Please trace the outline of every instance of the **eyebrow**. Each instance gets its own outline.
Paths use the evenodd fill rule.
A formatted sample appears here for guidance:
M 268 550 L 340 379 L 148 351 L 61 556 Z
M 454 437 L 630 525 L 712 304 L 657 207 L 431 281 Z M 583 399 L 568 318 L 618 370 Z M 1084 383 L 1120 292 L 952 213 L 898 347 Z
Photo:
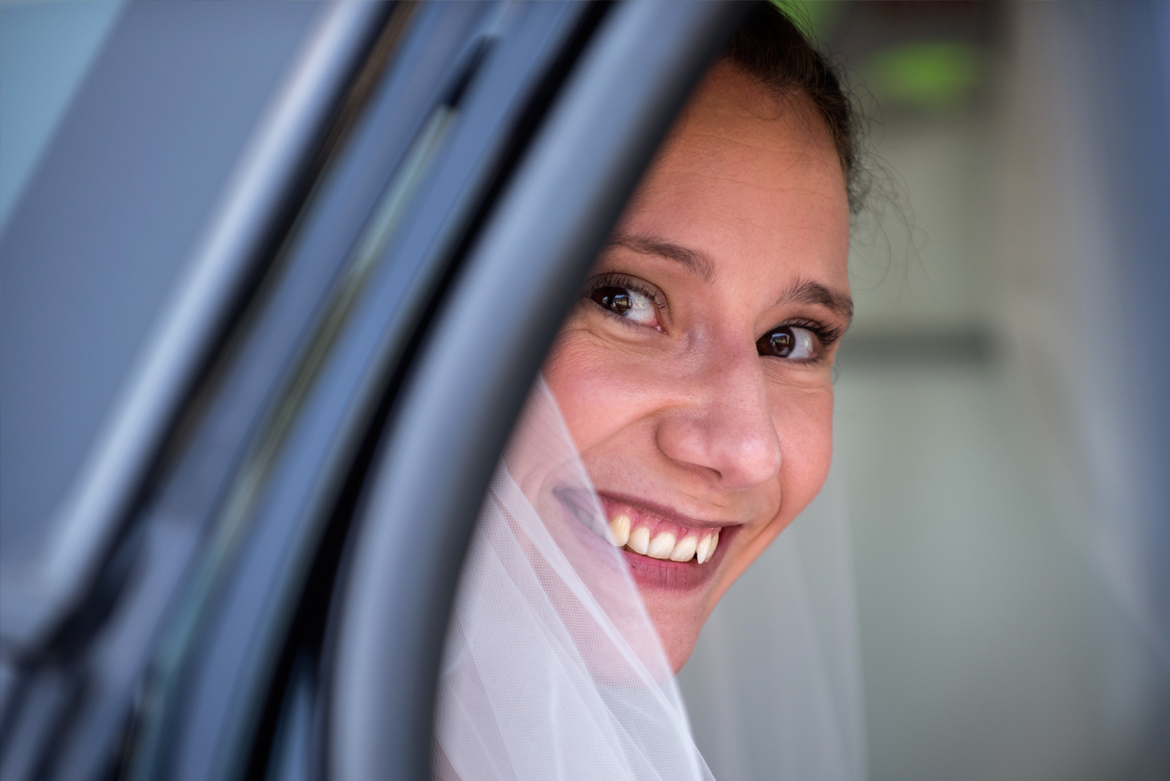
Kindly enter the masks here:
M 709 257 L 703 253 L 652 236 L 624 234 L 615 234 L 609 241 L 606 248 L 622 247 L 640 254 L 656 255 L 678 262 L 707 282 L 712 281 L 714 274 L 714 265 Z
M 637 253 L 656 255 L 678 262 L 708 283 L 714 277 L 714 264 L 706 254 L 651 236 L 636 234 L 619 234 L 613 236 L 607 244 L 607 248 L 622 247 Z M 783 292 L 777 301 L 778 305 L 798 303 L 822 305 L 842 317 L 848 325 L 852 321 L 854 310 L 852 298 L 846 293 L 834 290 L 821 283 L 805 279 L 800 279 Z
M 834 290 L 818 282 L 801 279 L 784 291 L 777 301 L 778 305 L 797 303 L 822 305 L 837 314 L 845 320 L 847 327 L 852 321 L 854 310 L 852 298 L 846 293 Z

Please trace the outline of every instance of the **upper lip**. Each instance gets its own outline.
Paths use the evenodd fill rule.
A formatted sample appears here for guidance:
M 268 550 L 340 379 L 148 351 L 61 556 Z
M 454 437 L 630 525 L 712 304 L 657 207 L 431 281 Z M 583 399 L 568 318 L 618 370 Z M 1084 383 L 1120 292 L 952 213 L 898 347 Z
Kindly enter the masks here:
M 655 503 L 644 499 L 607 491 L 598 491 L 598 495 L 603 498 L 632 507 L 657 516 L 666 521 L 693 528 L 722 528 L 731 526 L 742 525 L 740 521 L 732 521 L 700 519 L 683 514 L 668 506 Z

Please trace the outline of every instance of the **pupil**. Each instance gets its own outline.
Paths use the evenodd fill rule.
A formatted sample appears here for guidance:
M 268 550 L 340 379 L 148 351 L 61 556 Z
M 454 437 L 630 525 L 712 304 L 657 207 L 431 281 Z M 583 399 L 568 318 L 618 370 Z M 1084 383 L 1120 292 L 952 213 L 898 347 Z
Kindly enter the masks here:
M 780 357 L 785 357 L 790 354 L 794 346 L 794 337 L 790 329 L 779 329 L 764 336 L 757 342 L 760 352 Z
M 633 303 L 630 294 L 622 288 L 610 286 L 597 289 L 592 296 L 593 300 L 602 306 L 618 314 L 622 315 L 633 307 Z

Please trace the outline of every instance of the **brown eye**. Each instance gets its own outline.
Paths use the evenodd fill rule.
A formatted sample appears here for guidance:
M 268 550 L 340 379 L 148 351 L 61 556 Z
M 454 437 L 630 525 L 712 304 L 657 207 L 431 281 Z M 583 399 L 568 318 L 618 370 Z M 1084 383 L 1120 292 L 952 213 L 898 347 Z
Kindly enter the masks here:
M 635 287 L 621 283 L 615 279 L 616 284 L 600 284 L 589 292 L 587 297 L 611 315 L 634 324 L 650 327 L 658 331 L 662 330 L 658 317 L 660 306 L 654 301 L 649 293 L 641 292 Z
M 779 328 L 765 334 L 756 342 L 759 354 L 778 357 L 788 357 L 795 343 L 795 339 L 791 328 Z
M 794 326 L 782 326 L 766 333 L 758 339 L 756 344 L 758 352 L 761 356 L 769 356 L 799 360 L 805 360 L 815 357 L 815 344 L 812 332 L 807 329 Z
M 634 305 L 630 292 L 625 288 L 614 286 L 605 286 L 595 289 L 591 294 L 591 299 L 601 306 L 623 317 Z

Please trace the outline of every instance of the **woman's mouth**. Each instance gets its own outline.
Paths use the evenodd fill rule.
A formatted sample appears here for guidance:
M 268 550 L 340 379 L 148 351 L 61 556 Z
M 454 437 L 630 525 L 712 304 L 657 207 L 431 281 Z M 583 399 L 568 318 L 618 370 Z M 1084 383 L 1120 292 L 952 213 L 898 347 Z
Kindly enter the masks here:
M 722 537 L 724 544 L 740 527 L 701 522 L 683 517 L 665 508 L 652 507 L 640 502 L 601 494 L 601 501 L 606 513 L 613 544 L 623 550 L 636 580 L 643 585 L 654 585 L 678 588 L 696 587 L 708 581 L 715 571 L 714 561 L 722 550 L 719 546 Z
M 702 565 L 710 560 L 718 546 L 719 530 L 709 530 L 701 533 L 684 528 L 675 530 L 660 527 L 652 532 L 650 523 L 643 522 L 637 525 L 629 512 L 619 512 L 610 517 L 608 522 L 615 546 L 624 547 L 635 553 L 655 559 L 687 562 L 693 559 Z

